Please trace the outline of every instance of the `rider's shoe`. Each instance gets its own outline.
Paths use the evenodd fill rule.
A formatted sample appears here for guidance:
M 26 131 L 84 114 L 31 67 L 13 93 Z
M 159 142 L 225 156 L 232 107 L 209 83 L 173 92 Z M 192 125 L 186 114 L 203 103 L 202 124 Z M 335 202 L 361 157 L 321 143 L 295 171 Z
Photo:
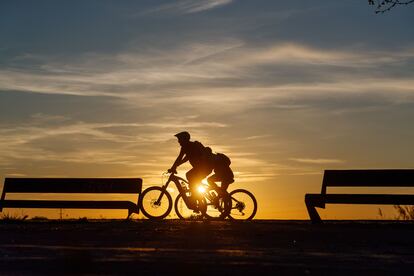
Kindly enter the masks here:
M 192 209 L 194 213 L 199 213 L 200 211 L 197 203 L 196 205 L 194 202 L 194 204 L 191 209 Z
M 195 212 L 199 212 L 198 204 L 196 204 L 196 200 L 192 197 L 190 196 L 188 199 L 188 208 L 193 210 Z

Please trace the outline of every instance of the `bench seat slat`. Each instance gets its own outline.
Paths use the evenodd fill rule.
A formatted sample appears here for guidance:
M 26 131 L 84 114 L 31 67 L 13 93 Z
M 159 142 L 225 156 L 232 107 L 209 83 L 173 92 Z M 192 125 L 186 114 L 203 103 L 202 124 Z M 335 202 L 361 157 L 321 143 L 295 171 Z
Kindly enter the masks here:
M 54 200 L 6 200 L 0 202 L 1 208 L 51 208 L 80 209 L 127 209 L 133 211 L 137 211 L 137 205 L 130 201 L 84 201 L 64 200 L 66 201 L 58 200 L 60 201 Z
M 324 174 L 323 186 L 328 187 L 401 187 L 414 187 L 414 170 L 410 169 L 394 169 L 378 170 L 372 169 L 370 170 L 326 170 Z
M 389 194 L 328 194 L 324 195 L 318 194 L 307 194 L 306 199 L 314 202 L 316 207 L 324 207 L 324 203 L 327 204 L 331 203 L 332 204 L 383 204 L 387 205 L 391 204 L 408 205 L 414 204 L 414 195 L 409 195 L 393 194 L 395 195 Z
M 140 193 L 142 185 L 142 179 L 138 178 L 5 178 L 4 191 L 7 193 L 115 193 Z

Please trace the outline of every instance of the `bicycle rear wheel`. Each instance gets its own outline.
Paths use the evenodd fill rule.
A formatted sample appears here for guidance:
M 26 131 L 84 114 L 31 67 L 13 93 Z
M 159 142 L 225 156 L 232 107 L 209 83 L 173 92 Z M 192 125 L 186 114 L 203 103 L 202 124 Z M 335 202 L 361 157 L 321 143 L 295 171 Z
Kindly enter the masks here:
M 206 206 L 204 200 L 198 204 L 198 207 L 200 211 L 199 213 L 195 212 L 194 211 L 194 210 L 189 208 L 184 200 L 183 196 L 180 193 L 176 198 L 174 205 L 174 208 L 177 215 L 180 219 L 188 220 L 193 219 L 198 219 L 202 218 L 202 215 L 205 211 Z
M 237 189 L 231 192 L 230 191 L 231 204 L 231 208 L 230 212 L 229 217 L 234 220 L 251 220 L 255 215 L 257 211 L 257 202 L 253 194 L 247 190 L 241 189 Z
M 148 188 L 142 192 L 140 202 L 140 208 L 143 214 L 150 219 L 162 219 L 166 217 L 171 212 L 172 206 L 172 198 L 170 194 L 165 190 L 160 187 L 154 186 Z M 161 194 L 163 196 L 160 198 Z
M 203 213 L 206 218 L 212 220 L 220 220 L 224 219 L 229 215 L 231 208 L 231 199 L 228 193 L 215 197 L 210 200 L 207 200 L 206 207 L 206 211 Z

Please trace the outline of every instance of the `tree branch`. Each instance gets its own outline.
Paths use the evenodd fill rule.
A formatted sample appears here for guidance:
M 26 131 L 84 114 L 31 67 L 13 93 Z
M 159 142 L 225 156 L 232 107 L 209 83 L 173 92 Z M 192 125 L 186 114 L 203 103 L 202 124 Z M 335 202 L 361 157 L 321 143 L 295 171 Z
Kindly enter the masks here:
M 414 0 L 368 0 L 369 5 L 375 5 L 376 7 L 375 13 L 383 13 L 389 11 L 398 5 L 407 5 L 413 3 L 414 3 Z

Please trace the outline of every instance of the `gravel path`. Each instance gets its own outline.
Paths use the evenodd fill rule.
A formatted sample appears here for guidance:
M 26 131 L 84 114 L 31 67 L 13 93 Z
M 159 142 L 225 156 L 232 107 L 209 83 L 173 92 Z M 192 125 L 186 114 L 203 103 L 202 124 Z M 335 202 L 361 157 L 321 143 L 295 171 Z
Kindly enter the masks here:
M 141 274 L 146 275 L 187 274 L 202 275 L 251 275 L 257 273 L 264 275 L 333 275 L 370 275 L 411 274 L 414 267 L 414 224 L 406 222 L 378 222 L 372 221 L 344 222 L 328 222 L 323 225 L 313 225 L 306 221 L 256 221 L 245 223 L 189 221 L 168 220 L 156 222 L 146 220 L 134 221 L 114 221 L 110 220 L 90 221 L 60 221 L 33 221 L 11 222 L 0 221 L 0 275 L 66 274 L 109 275 Z

